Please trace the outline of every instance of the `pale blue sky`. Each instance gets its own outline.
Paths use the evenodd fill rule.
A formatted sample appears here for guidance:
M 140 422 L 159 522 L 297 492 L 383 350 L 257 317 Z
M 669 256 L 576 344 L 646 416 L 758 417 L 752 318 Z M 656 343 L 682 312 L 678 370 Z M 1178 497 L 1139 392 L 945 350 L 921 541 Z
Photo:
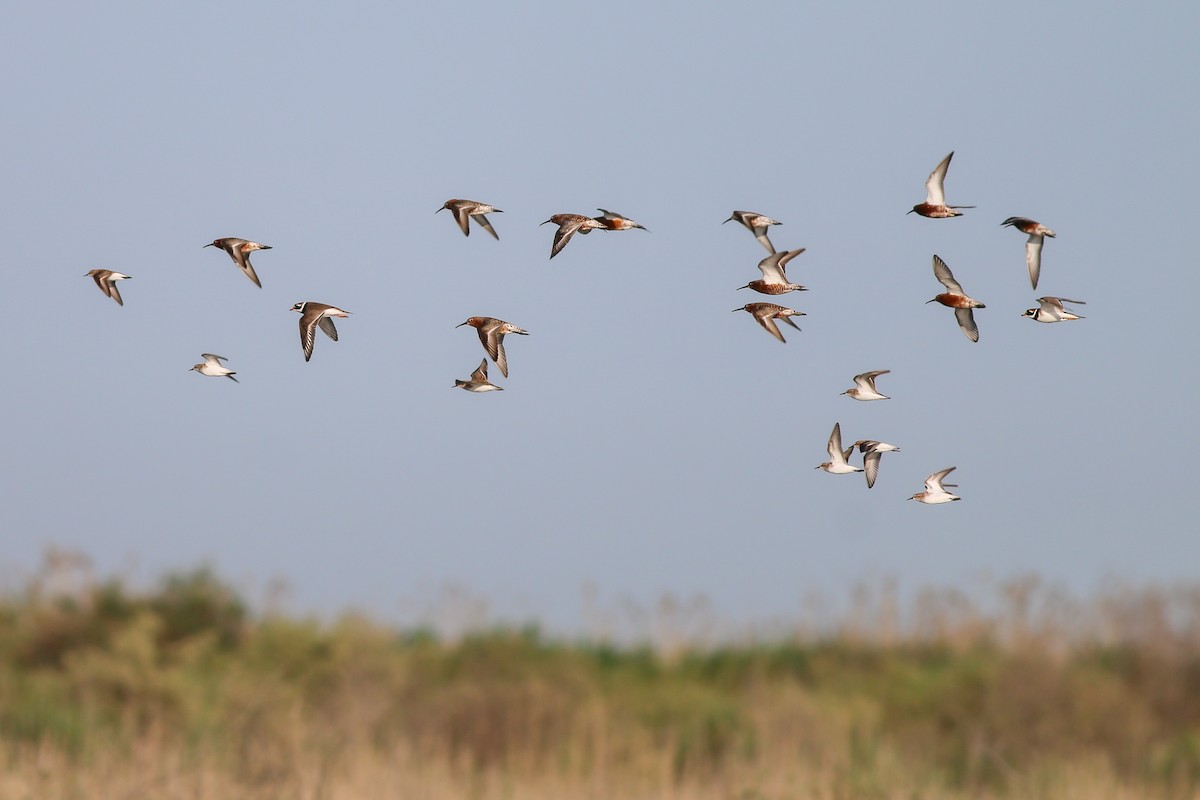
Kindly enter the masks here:
M 299 3 L 124 4 L 86 9 L 10 8 L 0 38 L 7 115 L 2 206 L 11 343 L 6 364 L 1 569 L 21 575 L 50 543 L 86 551 L 105 572 L 135 561 L 144 577 L 206 561 L 251 590 L 286 577 L 297 608 L 333 611 L 354 605 L 388 617 L 454 583 L 493 600 L 497 611 L 571 627 L 589 582 L 606 598 L 705 594 L 722 615 L 750 619 L 790 614 L 814 588 L 837 596 L 853 581 L 894 574 L 908 588 L 1034 571 L 1084 590 L 1111 576 L 1134 581 L 1196 579 L 1199 561 L 1191 456 L 1200 442 L 1191 301 L 1200 291 L 1195 255 L 1200 11 L 1185 3 L 1132 7 L 1077 3 L 990 6 L 964 4 L 836 5 L 451 4 L 334 6 Z M 744 228 L 721 224 L 734 208 L 761 211 L 785 222 L 771 232 L 777 248 L 807 247 L 788 272 L 811 290 L 781 300 L 807 313 L 782 346 L 734 307 L 766 298 L 734 289 L 756 276 L 762 249 Z M 532 332 L 507 341 L 511 375 L 502 394 L 450 390 L 483 356 L 473 329 L 453 327 L 472 314 L 502 317 Z M 833 422 L 847 437 L 892 441 L 877 484 L 817 471 Z M 580 236 L 548 262 L 554 212 L 592 213 L 599 206 L 627 214 L 651 230 Z M 982 341 L 970 344 L 934 296 L 934 252 L 987 308 L 976 313 Z M 309 299 L 354 312 L 305 364 L 290 306 Z M 931 168 L 952 149 L 948 200 L 979 207 L 952 221 L 907 217 Z M 1027 285 L 1022 235 L 999 224 L 1017 214 L 1052 226 L 1038 292 Z M 454 196 L 494 203 L 499 242 L 477 231 L 465 239 L 439 205 Z M 1041 326 L 1019 316 L 1042 293 L 1085 299 L 1083 322 Z M 963 502 L 933 508 L 905 502 L 929 473 L 954 464 Z M 228 235 L 273 245 L 255 256 L 261 291 L 206 242 Z M 878 384 L 893 401 L 860 404 L 838 394 L 866 369 L 892 369 Z M 82 274 L 100 266 L 132 274 L 118 308 Z M 227 355 L 241 385 L 188 372 L 203 351 Z

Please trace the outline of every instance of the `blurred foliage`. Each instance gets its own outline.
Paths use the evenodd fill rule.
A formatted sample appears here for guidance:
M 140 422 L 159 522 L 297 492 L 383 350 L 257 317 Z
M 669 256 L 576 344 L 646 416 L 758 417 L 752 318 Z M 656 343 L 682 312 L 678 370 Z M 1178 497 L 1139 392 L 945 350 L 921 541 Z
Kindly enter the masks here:
M 750 776 L 775 774 L 783 787 L 799 773 L 815 775 L 838 797 L 888 797 L 960 792 L 963 796 L 1053 796 L 1046 788 L 1083 765 L 1113 782 L 1163 796 L 1194 797 L 1200 786 L 1200 591 L 1110 592 L 1089 605 L 1087 629 L 1070 630 L 1029 610 L 1038 591 L 1025 584 L 1012 594 L 1018 602 L 987 616 L 946 609 L 898 631 L 890 609 L 875 630 L 858 618 L 851 632 L 735 644 L 656 647 L 554 641 L 533 628 L 477 631 L 448 642 L 428 630 L 398 631 L 353 614 L 326 624 L 274 614 L 255 618 L 232 589 L 206 568 L 169 576 L 151 590 L 133 591 L 118 581 L 62 580 L 63 553 L 42 574 L 0 602 L 0 739 L 11 754 L 48 748 L 71 765 L 133 757 L 149 744 L 180 759 L 197 758 L 241 787 L 276 787 L 315 771 L 324 776 L 366 753 L 439 764 L 464 774 L 551 774 L 589 780 L 623 775 L 635 785 L 730 786 L 726 796 L 767 797 Z

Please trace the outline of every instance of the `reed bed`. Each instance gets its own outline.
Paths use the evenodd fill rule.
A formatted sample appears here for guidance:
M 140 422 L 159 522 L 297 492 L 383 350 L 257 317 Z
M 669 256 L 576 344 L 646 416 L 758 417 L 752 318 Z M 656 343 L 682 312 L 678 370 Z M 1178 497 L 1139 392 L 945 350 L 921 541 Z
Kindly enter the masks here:
M 205 569 L 169 576 L 151 589 L 135 590 L 116 580 L 95 580 L 67 554 L 51 553 L 44 570 L 0 601 L 0 798 L 354 799 L 359 798 L 678 798 L 748 800 L 799 798 L 1200 798 L 1200 586 L 1112 587 L 1080 600 L 1030 577 L 999 584 L 991 598 L 933 589 L 903 603 L 889 585 L 860 588 L 840 618 L 748 638 L 701 641 L 683 634 L 618 643 L 593 636 L 573 640 L 542 635 L 534 628 L 487 627 L 450 637 L 421 629 L 402 630 L 355 614 L 323 623 L 275 612 L 252 613 L 229 586 Z M 679 604 L 666 602 L 655 625 L 661 634 L 678 621 Z

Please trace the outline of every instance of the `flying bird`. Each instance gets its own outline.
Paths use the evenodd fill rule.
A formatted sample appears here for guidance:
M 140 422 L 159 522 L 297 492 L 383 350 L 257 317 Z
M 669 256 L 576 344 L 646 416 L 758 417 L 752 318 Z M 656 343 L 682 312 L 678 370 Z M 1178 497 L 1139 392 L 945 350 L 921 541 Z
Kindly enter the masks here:
M 317 326 L 330 338 L 334 341 L 338 341 L 338 334 L 332 318 L 336 317 L 345 318 L 351 313 L 330 305 L 309 301 L 296 303 L 290 310 L 300 313 L 299 327 L 300 337 L 306 362 L 311 359 L 315 341 L 315 333 Z
M 84 277 L 92 277 L 100 290 L 107 296 L 113 299 L 119 305 L 123 306 L 123 300 L 117 286 L 117 281 L 129 279 L 133 277 L 118 272 L 106 269 L 92 269 L 86 273 Z
M 751 231 L 758 241 L 772 254 L 777 251 L 769 240 L 767 233 L 769 226 L 783 224 L 757 212 L 735 210 L 730 217 L 721 224 L 735 220 Z
M 780 319 L 797 330 L 802 330 L 789 317 L 805 315 L 803 312 L 766 302 L 753 302 L 731 311 L 735 312 L 745 310 L 753 315 L 763 328 L 781 342 L 787 343 L 774 320 Z
M 793 291 L 807 291 L 806 287 L 789 282 L 785 272 L 787 263 L 800 254 L 805 252 L 805 247 L 790 251 L 776 252 L 763 259 L 758 265 L 763 277 L 749 282 L 738 289 L 749 288 L 760 293 L 771 295 L 778 295 Z
M 890 373 L 890 370 L 879 370 L 862 373 L 854 376 L 855 386 L 841 393 L 859 401 L 887 400 L 891 398 L 878 392 L 875 381 L 878 376 Z
M 556 214 L 541 224 L 553 223 L 559 226 L 554 237 L 550 258 L 554 257 L 561 251 L 576 232 L 586 234 L 595 229 L 607 229 L 606 223 L 598 219 L 577 214 Z
M 821 469 L 832 474 L 847 474 L 864 471 L 863 469 L 849 464 L 848 460 L 853 451 L 854 446 L 842 451 L 840 423 L 835 423 L 827 444 L 827 449 L 830 460 L 818 465 L 815 469 Z
M 946 264 L 939 256 L 933 255 L 933 268 L 935 276 L 949 291 L 937 295 L 925 303 L 936 302 L 955 309 L 955 315 L 959 325 L 966 336 L 973 342 L 977 342 L 979 338 L 979 332 L 973 316 L 972 309 L 987 307 L 982 303 L 975 300 L 966 295 Z
M 487 358 L 485 357 L 478 368 L 472 372 L 470 380 L 465 381 L 461 380 L 455 380 L 455 384 L 453 388 L 461 388 L 469 392 L 478 393 L 496 391 L 503 391 L 503 387 L 492 384 L 488 379 Z
M 926 181 L 927 197 L 925 202 L 915 205 L 908 213 L 915 212 L 922 216 L 930 218 L 949 218 L 963 215 L 955 209 L 972 208 L 976 206 L 952 206 L 946 205 L 944 190 L 944 183 L 947 171 L 954 153 L 952 150 L 935 168 Z
M 214 354 L 205 353 L 201 355 L 205 362 L 192 366 L 189 371 L 196 371 L 201 375 L 213 377 L 226 377 L 235 382 L 239 382 L 233 376 L 237 373 L 228 369 L 221 363 L 227 358 Z
M 499 368 L 504 377 L 508 377 L 508 369 L 506 355 L 503 343 L 503 339 L 506 334 L 529 335 L 526 330 L 505 321 L 489 317 L 471 317 L 454 327 L 461 327 L 466 325 L 476 328 L 480 340 L 488 354 Z
M 925 491 L 917 493 L 908 498 L 926 504 L 940 504 L 960 500 L 959 496 L 946 491 L 945 487 L 957 488 L 957 485 L 942 483 L 948 474 L 957 468 L 953 466 L 932 474 L 925 479 Z
M 865 476 L 868 488 L 872 488 L 877 478 L 881 456 L 882 452 L 900 452 L 899 448 L 890 444 L 873 440 L 860 440 L 855 442 L 851 449 L 856 446 L 863 455 Z
M 620 214 L 600 208 L 596 209 L 601 212 L 601 216 L 593 219 L 601 223 L 606 230 L 626 230 L 636 228 L 644 230 L 648 230 L 642 225 Z
M 1026 262 L 1033 290 L 1037 288 L 1040 273 L 1041 259 L 1041 253 L 1044 242 L 1044 237 L 1048 236 L 1052 238 L 1056 237 L 1056 233 L 1040 223 L 1028 218 L 1018 217 L 1010 217 L 1003 222 L 1001 226 L 1010 226 L 1028 235 L 1026 246 Z
M 463 199 L 449 199 L 435 213 L 445 210 L 451 210 L 458 224 L 465 236 L 469 236 L 469 223 L 471 219 L 490 233 L 498 241 L 498 235 L 485 215 L 489 213 L 503 213 L 502 210 L 494 208 L 493 206 L 476 201 Z
M 261 289 L 262 285 L 250 261 L 250 253 L 254 251 L 272 249 L 270 246 L 234 237 L 227 237 L 214 240 L 203 247 L 216 247 L 225 251 L 248 278 Z
M 1047 296 L 1036 299 L 1040 306 L 1039 308 L 1026 310 L 1022 316 L 1030 318 L 1038 322 L 1047 323 L 1076 320 L 1085 318 L 1065 308 L 1064 303 L 1072 303 L 1082 305 L 1087 303 L 1083 301 Z

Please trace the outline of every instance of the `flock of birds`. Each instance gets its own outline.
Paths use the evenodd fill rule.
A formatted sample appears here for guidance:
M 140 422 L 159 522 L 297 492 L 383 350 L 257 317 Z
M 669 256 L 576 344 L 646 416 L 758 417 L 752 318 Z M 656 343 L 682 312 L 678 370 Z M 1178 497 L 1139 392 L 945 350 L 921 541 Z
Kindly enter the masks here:
M 770 227 L 782 223 L 756 212 L 735 210 L 725 222 L 736 221 L 748 229 L 769 254 L 758 265 L 762 277 L 737 288 L 774 296 L 808 289 L 787 279 L 786 266 L 806 249 L 777 251 L 767 235 Z M 509 322 L 491 317 L 472 316 L 455 327 L 473 326 L 487 355 L 467 380 L 456 380 L 453 388 L 479 393 L 504 390 L 488 379 L 488 356 L 507 379 L 509 372 L 503 337 L 509 334 L 528 335 L 527 331 Z M 843 450 L 840 423 L 835 423 L 827 444 L 829 460 L 815 467 L 833 475 L 863 472 L 869 489 L 875 485 L 883 452 L 899 452 L 899 447 L 877 440 L 858 440 Z M 549 258 L 557 256 L 577 232 L 583 236 L 594 230 L 617 231 L 647 228 L 625 216 L 601 208 L 597 217 L 569 213 L 555 214 L 543 223 L 557 225 Z M 987 306 L 966 294 L 943 259 L 933 255 L 933 274 L 946 290 L 929 300 L 953 309 L 960 329 L 974 343 L 980 339 L 973 311 Z M 333 318 L 345 318 L 351 313 L 324 303 L 303 300 L 290 309 L 299 313 L 299 334 L 305 361 L 311 360 L 318 328 L 336 343 L 338 335 Z M 955 218 L 974 206 L 947 205 L 943 184 L 954 152 L 950 153 L 937 165 L 926 181 L 927 198 L 909 211 L 931 219 Z M 1001 224 L 1027 234 L 1026 263 L 1031 284 L 1036 291 L 1041 269 L 1041 253 L 1045 239 L 1057 235 L 1043 224 L 1024 217 L 1009 217 Z M 499 236 L 486 215 L 503 212 L 491 205 L 467 199 L 449 199 L 437 211 L 450 210 L 464 236 L 469 236 L 472 221 L 498 240 Z M 747 311 L 774 339 L 787 343 L 775 320 L 800 330 L 792 318 L 805 313 L 770 302 L 750 302 L 732 311 Z M 235 237 L 224 237 L 203 246 L 221 248 L 258 288 L 263 287 L 249 257 L 256 250 L 270 250 L 271 246 Z M 1082 319 L 1065 306 L 1069 303 L 1084 305 L 1084 301 L 1048 296 L 1036 299 L 1040 307 L 1026 310 L 1023 316 L 1044 324 Z M 959 500 L 944 480 L 956 467 L 951 466 L 933 473 L 925 479 L 925 489 L 908 498 L 926 504 L 940 504 Z M 853 376 L 855 386 L 841 393 L 859 402 L 891 399 L 876 389 L 876 379 L 891 370 L 874 370 Z M 106 296 L 124 306 L 118 283 L 132 277 L 110 269 L 93 269 L 86 273 Z M 226 357 L 204 352 L 202 361 L 189 369 L 207 377 L 225 377 L 237 383 L 236 372 L 225 366 Z M 862 467 L 849 463 L 856 448 L 862 456 Z

